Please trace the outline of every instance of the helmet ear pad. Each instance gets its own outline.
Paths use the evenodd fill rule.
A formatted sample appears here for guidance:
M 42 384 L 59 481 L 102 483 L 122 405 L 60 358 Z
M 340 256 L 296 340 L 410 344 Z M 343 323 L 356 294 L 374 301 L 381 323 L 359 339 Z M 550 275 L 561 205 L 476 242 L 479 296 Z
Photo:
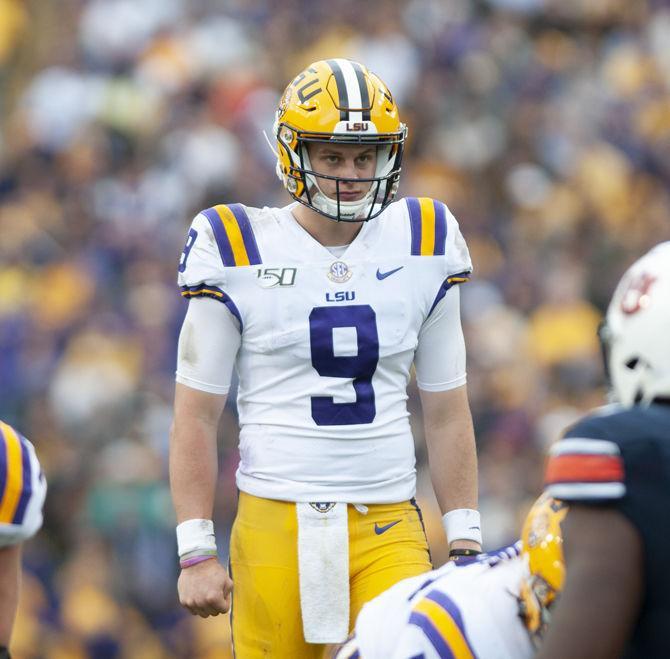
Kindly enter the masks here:
M 298 144 L 298 140 L 296 132 L 285 126 L 282 127 L 280 133 L 279 118 L 279 112 L 277 112 L 275 118 L 273 131 L 277 139 L 278 150 L 277 151 L 277 160 L 275 170 L 277 176 L 292 197 L 301 197 L 305 191 L 305 177 L 299 166 L 300 160 L 295 150 Z

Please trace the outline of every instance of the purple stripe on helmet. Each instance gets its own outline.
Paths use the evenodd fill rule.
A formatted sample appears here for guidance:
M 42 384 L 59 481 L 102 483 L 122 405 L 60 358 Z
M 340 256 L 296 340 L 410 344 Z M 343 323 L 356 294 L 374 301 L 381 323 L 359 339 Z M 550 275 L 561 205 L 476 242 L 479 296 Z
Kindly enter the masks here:
M 371 117 L 370 110 L 371 106 L 366 77 L 360 64 L 352 61 L 351 63 L 353 68 L 354 68 L 361 95 L 362 119 L 364 121 L 370 121 Z
M 465 630 L 465 626 L 463 620 L 460 610 L 454 601 L 447 595 L 443 592 L 438 590 L 432 590 L 426 595 L 426 599 L 433 601 L 446 611 L 457 626 L 471 654 L 475 657 L 475 654 L 470 644 Z
M 13 518 L 12 523 L 20 525 L 23 521 L 26 509 L 32 494 L 32 472 L 31 467 L 30 454 L 24 438 L 19 436 L 22 458 L 23 484 L 22 490 L 15 513 Z
M 349 118 L 349 104 L 348 93 L 345 80 L 341 68 L 335 59 L 329 59 L 327 62 L 331 69 L 335 78 L 338 95 L 338 100 L 336 104 L 340 111 L 340 121 L 347 121 Z
M 420 628 L 433 646 L 440 657 L 444 659 L 455 659 L 455 656 L 443 638 L 430 619 L 424 614 L 416 612 L 412 612 L 409 619 L 409 624 L 412 624 Z
M 428 317 L 433 311 L 437 305 L 442 299 L 446 294 L 447 291 L 453 286 L 462 282 L 451 281 L 452 279 L 457 278 L 462 278 L 469 279 L 471 272 L 466 272 L 450 275 L 442 284 L 435 298 L 427 316 Z
M 261 264 L 262 262 L 251 224 L 247 214 L 243 206 L 237 203 L 227 206 L 233 213 L 238 223 L 249 260 L 250 265 L 254 265 Z
M 209 297 L 225 304 L 229 311 L 236 317 L 240 324 L 240 333 L 243 329 L 243 322 L 239 310 L 231 298 L 222 290 L 218 287 L 206 284 L 201 284 L 197 286 L 181 286 L 182 294 L 189 299 L 197 297 Z
M 435 232 L 434 255 L 444 255 L 445 253 L 447 232 L 446 207 L 443 203 L 433 200 L 433 203 L 435 215 Z
M 411 255 L 421 255 L 421 250 L 422 227 L 421 216 L 421 209 L 418 199 L 413 197 L 408 197 L 406 200 L 410 217 L 411 241 Z
M 1 427 L 0 430 L 0 501 L 3 497 L 7 483 L 7 459 L 6 438 Z
M 231 244 L 219 215 L 215 208 L 209 208 L 201 212 L 208 220 L 213 230 L 214 235 L 224 267 L 229 267 L 236 266 Z

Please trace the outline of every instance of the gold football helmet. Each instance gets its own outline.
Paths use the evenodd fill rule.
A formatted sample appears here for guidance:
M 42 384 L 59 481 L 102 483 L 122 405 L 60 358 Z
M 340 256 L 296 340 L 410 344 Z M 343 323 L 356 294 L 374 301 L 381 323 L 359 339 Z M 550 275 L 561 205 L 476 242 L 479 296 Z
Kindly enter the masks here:
M 565 568 L 562 547 L 562 534 L 560 525 L 569 510 L 566 504 L 543 494 L 535 503 L 526 518 L 522 532 L 522 554 L 527 570 L 521 585 L 519 600 L 520 614 L 529 632 L 533 644 L 537 647 L 550 620 L 550 608 L 556 600 L 562 589 L 565 577 Z
M 399 119 L 398 110 L 390 92 L 384 83 L 363 65 L 347 59 L 332 59 L 314 62 L 298 75 L 288 86 L 282 96 L 277 110 L 274 131 L 277 141 L 277 174 L 291 196 L 300 203 L 331 219 L 339 221 L 366 221 L 379 215 L 395 196 L 401 170 L 401 163 L 407 128 Z M 329 197 L 320 189 L 316 172 L 312 171 L 307 145 L 315 142 L 345 144 L 376 145 L 377 157 L 375 176 L 369 179 L 352 179 L 318 174 L 319 178 L 336 180 L 336 198 Z M 370 183 L 370 189 L 361 200 L 347 201 L 340 198 L 340 183 L 352 181 Z

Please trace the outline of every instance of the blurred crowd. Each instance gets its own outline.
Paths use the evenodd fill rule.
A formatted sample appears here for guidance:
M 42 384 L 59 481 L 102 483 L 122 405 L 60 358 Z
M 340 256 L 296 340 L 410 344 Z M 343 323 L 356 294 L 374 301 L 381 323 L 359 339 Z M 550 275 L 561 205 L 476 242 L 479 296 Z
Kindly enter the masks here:
M 525 510 L 539 491 L 545 449 L 580 414 L 606 400 L 596 329 L 615 282 L 628 264 L 655 242 L 670 238 L 670 7 L 662 0 L 229 0 L 0 0 L 0 415 L 34 441 L 50 484 L 43 532 L 25 548 L 24 596 L 14 637 L 17 658 L 227 658 L 228 621 L 202 621 L 183 614 L 176 600 L 177 561 L 174 522 L 167 481 L 167 451 L 177 338 L 186 305 L 176 286 L 176 267 L 190 221 L 197 211 L 212 204 L 285 205 L 289 201 L 274 175 L 274 158 L 262 133 L 271 131 L 274 109 L 285 83 L 314 59 L 339 56 L 362 60 L 389 85 L 411 130 L 400 193 L 443 199 L 458 219 L 472 253 L 476 275 L 462 290 L 470 394 L 479 450 L 481 511 L 487 549 L 516 538 Z M 236 502 L 237 427 L 232 395 L 220 431 L 220 476 L 215 517 L 223 555 Z M 435 563 L 445 561 L 445 544 L 428 479 L 419 417 L 415 415 L 420 493 Z M 409 407 L 418 413 L 418 395 L 412 384 Z

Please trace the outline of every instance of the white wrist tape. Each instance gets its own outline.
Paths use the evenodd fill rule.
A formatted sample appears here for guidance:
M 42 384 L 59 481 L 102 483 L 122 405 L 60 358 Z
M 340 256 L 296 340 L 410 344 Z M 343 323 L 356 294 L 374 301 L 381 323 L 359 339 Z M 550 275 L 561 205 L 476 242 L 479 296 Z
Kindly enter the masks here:
M 216 550 L 216 543 L 214 533 L 214 526 L 212 520 L 200 519 L 190 519 L 181 523 L 176 527 L 176 531 L 178 547 L 178 553 L 180 557 L 195 550 Z
M 458 540 L 470 540 L 482 544 L 482 539 L 480 514 L 477 510 L 469 509 L 456 509 L 446 513 L 442 518 L 443 526 L 449 543 Z

